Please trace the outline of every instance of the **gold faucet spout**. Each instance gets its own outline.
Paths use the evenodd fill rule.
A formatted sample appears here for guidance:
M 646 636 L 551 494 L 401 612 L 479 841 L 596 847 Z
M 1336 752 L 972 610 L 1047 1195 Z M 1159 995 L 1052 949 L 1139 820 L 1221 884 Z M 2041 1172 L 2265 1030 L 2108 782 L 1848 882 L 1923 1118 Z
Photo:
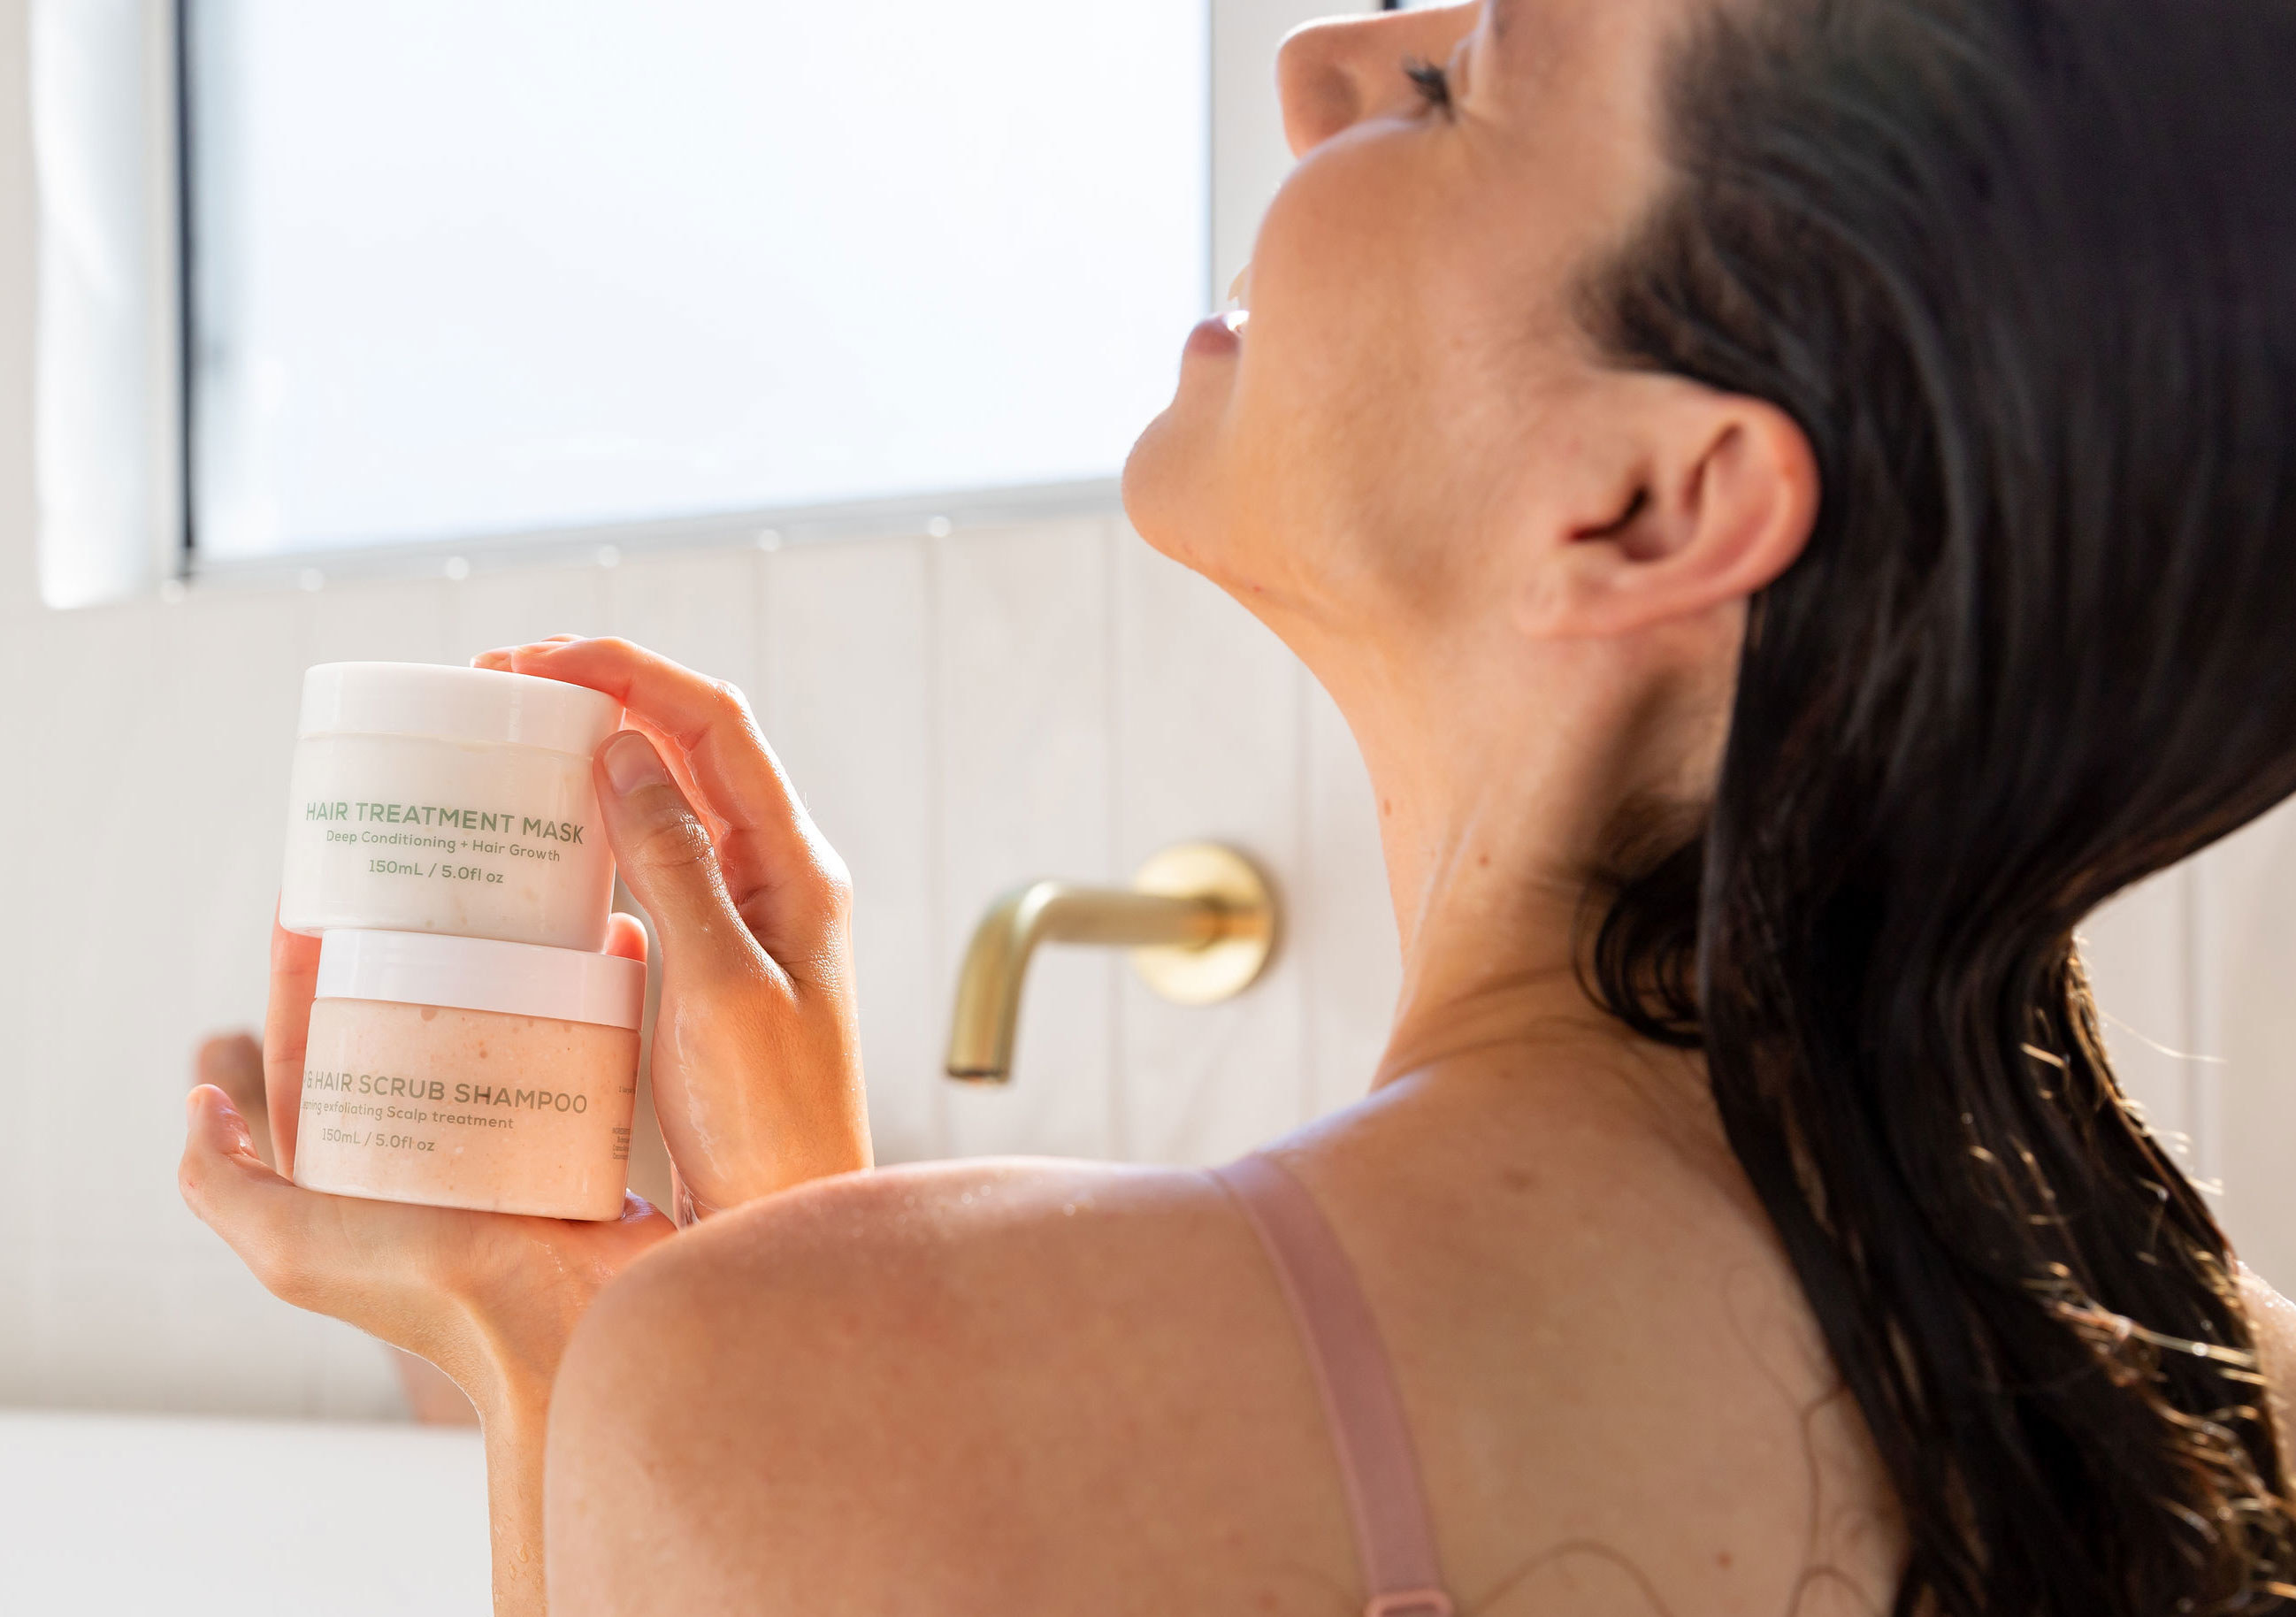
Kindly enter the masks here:
M 1008 893 L 994 906 L 975 930 L 960 973 L 947 1060 L 947 1075 L 964 1081 L 1003 1084 L 1011 1078 L 1024 981 L 1033 953 L 1045 941 L 1130 948 L 1153 986 L 1185 1003 L 1209 1003 L 1240 991 L 1256 976 L 1273 942 L 1273 905 L 1255 870 L 1229 850 L 1195 846 L 1158 856 L 1133 890 L 1103 889 L 1051 880 L 1034 881 Z M 1201 979 L 1211 965 L 1224 980 L 1215 991 L 1165 986 L 1152 967 L 1162 961 L 1183 962 L 1182 975 Z M 1184 870 L 1173 864 L 1174 856 L 1185 852 L 1196 862 Z M 1234 957 L 1240 950 L 1251 956 L 1248 964 Z

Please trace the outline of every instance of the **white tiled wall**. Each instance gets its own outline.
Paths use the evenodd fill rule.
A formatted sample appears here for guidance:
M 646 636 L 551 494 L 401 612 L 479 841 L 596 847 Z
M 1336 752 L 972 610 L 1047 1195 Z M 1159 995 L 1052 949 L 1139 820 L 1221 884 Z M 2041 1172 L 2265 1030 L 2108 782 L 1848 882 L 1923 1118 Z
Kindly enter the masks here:
M 207 595 L 64 616 L 21 606 L 0 617 L 12 702 L 0 726 L 12 789 L 0 795 L 0 845 L 20 850 L 0 941 L 0 1096 L 19 1121 L 0 1144 L 16 1223 L 0 1252 L 0 1401 L 333 1414 L 386 1411 L 390 1387 L 371 1343 L 270 1303 L 177 1202 L 173 1183 L 186 1051 L 198 1032 L 258 1019 L 299 668 L 339 657 L 456 660 L 489 646 L 562 630 L 625 633 L 742 685 L 857 882 L 864 1015 L 878 1144 L 886 1159 L 1018 1151 L 1203 1161 L 1241 1150 L 1360 1088 L 1375 1056 L 1397 970 L 1366 788 L 1335 718 L 1286 653 L 1228 599 L 1146 550 L 1117 519 L 808 546 L 629 558 L 617 566 L 484 572 L 467 580 Z M 1201 835 L 1231 841 L 1261 859 L 1302 909 L 1268 978 L 1234 1005 L 1182 1012 L 1147 996 L 1115 956 L 1051 950 L 1029 982 L 1017 1083 L 1006 1090 L 955 1089 L 937 1075 L 954 964 L 973 921 L 1005 886 L 1039 874 L 1116 882 L 1165 842 Z

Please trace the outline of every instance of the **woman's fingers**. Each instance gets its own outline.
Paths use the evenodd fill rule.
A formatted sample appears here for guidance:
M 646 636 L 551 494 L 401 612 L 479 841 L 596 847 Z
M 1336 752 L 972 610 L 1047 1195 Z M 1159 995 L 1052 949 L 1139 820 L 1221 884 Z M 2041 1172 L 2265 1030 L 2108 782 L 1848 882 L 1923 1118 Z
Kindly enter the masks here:
M 332 1315 L 407 1347 L 406 1335 L 382 1321 L 395 1286 L 383 1283 L 390 1269 L 414 1257 L 414 1244 L 386 1229 L 353 1229 L 361 1219 L 344 1219 L 344 1205 L 367 1212 L 366 1224 L 411 1224 L 423 1211 L 383 1203 L 354 1203 L 301 1186 L 263 1164 L 245 1120 L 218 1088 L 204 1087 L 192 1090 L 182 1163 L 176 1169 L 176 1184 L 186 1202 L 279 1301 Z
M 775 833 L 809 839 L 813 830 L 791 784 L 758 730 L 740 691 L 625 641 L 560 635 L 523 645 L 486 652 L 472 660 L 474 666 L 503 671 L 516 671 L 589 686 L 623 703 L 629 723 L 653 740 L 703 821 L 768 840 Z
M 298 1229 L 305 1216 L 298 1202 L 308 1195 L 264 1163 L 256 1152 L 249 1127 L 219 1088 L 203 1086 L 193 1090 L 187 1102 L 187 1138 L 179 1170 L 179 1189 L 191 1210 L 226 1240 L 266 1288 L 287 1301 L 300 1303 L 304 1280 L 293 1258 L 299 1248 Z
M 645 962 L 650 956 L 649 940 L 644 923 L 637 916 L 618 912 L 610 916 L 608 937 L 603 952 L 608 955 L 640 962 Z
M 514 655 L 520 647 L 507 647 L 481 653 L 472 660 L 472 667 L 496 671 L 512 672 Z M 581 637 L 571 635 L 558 635 L 531 644 L 537 645 L 567 644 Z
M 271 956 L 271 983 L 263 1042 L 266 1097 L 274 1160 L 281 1173 L 291 1176 L 311 1008 L 315 997 L 321 940 L 288 932 L 275 923 Z
M 213 1036 L 201 1042 L 194 1057 L 194 1086 L 211 1086 L 222 1089 L 250 1130 L 255 1153 L 266 1165 L 276 1160 L 271 1149 L 262 1047 L 253 1036 L 242 1032 Z
M 712 840 L 650 741 L 636 731 L 624 731 L 610 740 L 596 759 L 595 775 L 608 835 L 620 875 L 662 938 L 664 955 L 680 973 L 714 979 L 754 979 L 775 964 L 759 954 L 778 959 L 777 939 L 753 935 L 726 887 Z
M 513 651 L 515 670 L 592 686 L 623 702 L 634 724 L 665 744 L 659 756 L 690 791 L 689 810 L 722 828 L 716 839 L 725 888 L 737 913 L 783 964 L 800 969 L 789 955 L 814 956 L 841 926 L 849 903 L 849 882 L 842 865 L 815 829 L 738 692 L 619 640 L 555 640 Z
M 758 833 L 806 825 L 805 813 L 738 690 L 623 640 L 556 637 L 484 655 L 483 664 L 590 686 L 620 701 L 634 721 L 668 743 L 691 763 L 703 807 L 737 827 Z

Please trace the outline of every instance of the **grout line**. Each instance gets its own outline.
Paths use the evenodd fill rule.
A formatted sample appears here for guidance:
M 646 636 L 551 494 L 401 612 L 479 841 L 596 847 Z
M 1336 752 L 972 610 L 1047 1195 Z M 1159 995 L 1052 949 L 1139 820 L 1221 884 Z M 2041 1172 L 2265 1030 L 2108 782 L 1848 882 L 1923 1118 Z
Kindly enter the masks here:
M 2177 874 L 2181 1017 L 2179 1024 L 2178 1049 L 2182 1053 L 2177 1070 L 2182 1112 L 2178 1126 L 2191 1145 L 2185 1166 L 2188 1175 L 2197 1182 L 2207 1176 L 2200 1156 L 2198 1068 L 2191 1057 L 2201 1053 L 2199 1038 L 2198 899 L 2195 866 L 2188 862 Z
M 779 713 L 773 668 L 774 649 L 769 641 L 774 621 L 772 609 L 778 581 L 774 555 L 759 552 L 751 556 L 752 587 L 748 593 L 750 659 L 751 708 L 762 729 L 767 724 L 767 716 Z M 772 732 L 767 731 L 767 744 L 772 744 Z
M 1125 881 L 1124 809 L 1126 799 L 1123 760 L 1124 661 L 1119 637 L 1125 632 L 1121 570 L 1118 556 L 1119 524 L 1112 520 L 1099 524 L 1103 571 L 1103 633 L 1101 636 L 1103 681 L 1104 729 L 1103 775 L 1106 795 L 1107 880 L 1120 886 Z M 1107 1054 L 1108 1142 L 1111 1157 L 1121 1162 L 1134 1160 L 1135 1151 L 1128 1099 L 1129 1068 L 1126 1039 L 1125 958 L 1121 951 L 1110 950 L 1106 960 L 1108 1018 L 1103 1032 Z
M 943 559 L 947 547 L 956 542 L 953 537 L 926 538 L 913 542 L 921 546 L 925 583 L 922 630 L 926 718 L 928 735 L 924 825 L 929 936 L 927 951 L 931 981 L 947 995 L 953 990 L 953 960 L 949 947 L 947 759 L 948 718 L 944 694 L 945 655 L 942 630 L 945 589 Z M 944 1160 L 952 1154 L 955 1144 L 954 1103 L 951 1082 L 930 1066 L 925 1079 L 930 1086 L 928 1129 L 931 1155 Z
M 2187 1063 L 2188 1112 L 2187 1130 L 2194 1141 L 2195 1173 L 2204 1185 L 2223 1186 L 2226 1170 L 2222 1120 L 2225 1047 L 2220 1011 L 2223 973 L 2217 946 L 2218 919 L 2213 899 L 2213 852 L 2209 850 L 2189 861 L 2187 988 L 2190 1023 L 2187 1050 L 2196 1058 Z

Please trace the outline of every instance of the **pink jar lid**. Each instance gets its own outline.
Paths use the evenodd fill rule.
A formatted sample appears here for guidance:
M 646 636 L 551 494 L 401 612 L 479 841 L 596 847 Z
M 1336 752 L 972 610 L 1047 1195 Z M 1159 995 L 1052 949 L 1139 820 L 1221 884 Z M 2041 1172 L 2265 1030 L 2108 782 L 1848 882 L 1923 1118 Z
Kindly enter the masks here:
M 645 963 L 613 956 L 443 934 L 338 930 L 324 933 L 317 977 L 317 998 L 369 1000 L 495 1013 L 636 1030 L 643 1022 L 646 976 Z

